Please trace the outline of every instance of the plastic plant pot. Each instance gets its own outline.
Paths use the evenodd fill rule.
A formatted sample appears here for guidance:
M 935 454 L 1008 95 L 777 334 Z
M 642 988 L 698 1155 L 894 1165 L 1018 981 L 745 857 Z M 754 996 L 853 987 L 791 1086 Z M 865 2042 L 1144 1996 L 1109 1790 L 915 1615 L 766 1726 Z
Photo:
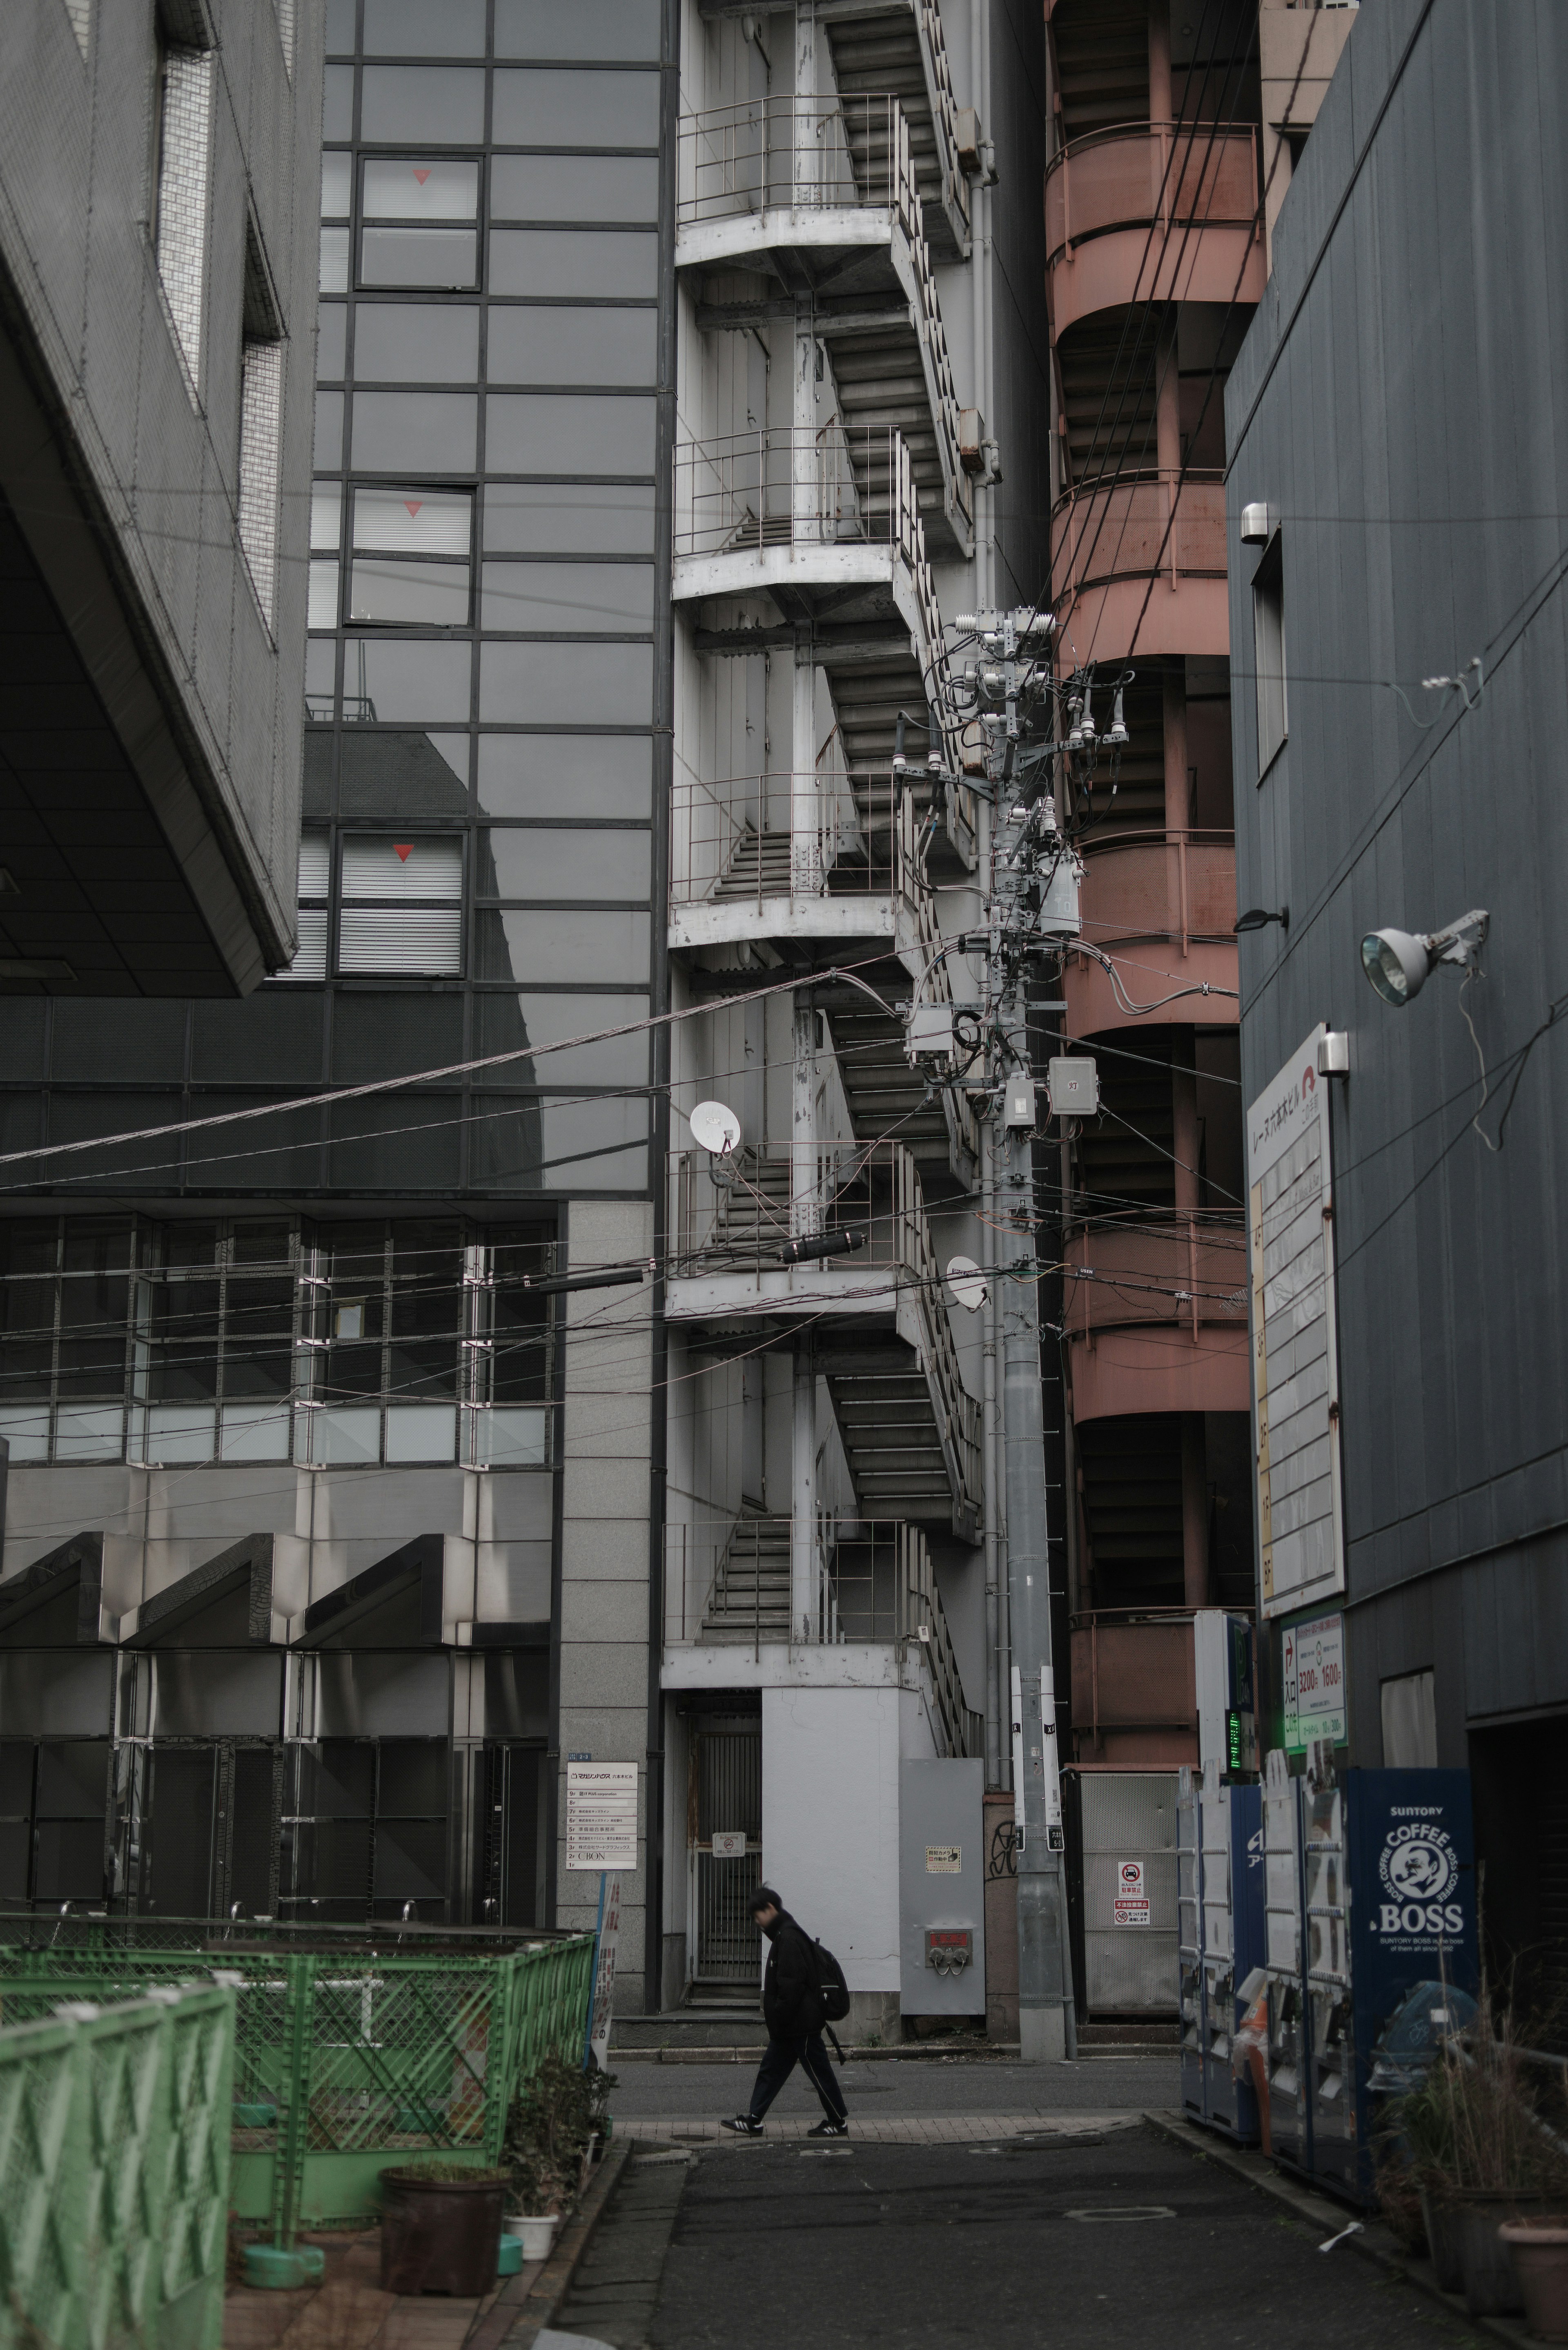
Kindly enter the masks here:
M 1457 2294 L 1462 2293 L 1464 2281 L 1457 2226 L 1447 2205 L 1422 2188 L 1419 2198 L 1431 2262 L 1439 2290 Z
M 499 2241 L 496 2274 L 504 2278 L 519 2274 L 524 2265 L 523 2246 L 521 2239 L 504 2231 Z
M 496 2276 L 506 2181 L 504 2173 L 469 2170 L 433 2162 L 382 2172 L 384 2212 L 381 2234 L 380 2288 L 400 2294 L 439 2293 L 478 2298 L 491 2292 Z
M 559 2224 L 558 2215 L 549 2214 L 541 2216 L 509 2215 L 504 2222 L 507 2233 L 521 2241 L 523 2260 L 530 2262 L 548 2259 L 556 2231 Z
M 1549 2343 L 1568 2343 L 1568 2212 L 1504 2223 L 1499 2232 L 1512 2259 L 1519 2280 L 1529 2329 L 1532 2334 Z
M 325 2269 L 325 2252 L 320 2246 L 304 2245 L 286 2247 L 258 2243 L 245 2246 L 243 2257 L 244 2283 L 259 2289 L 295 2290 L 321 2282 Z

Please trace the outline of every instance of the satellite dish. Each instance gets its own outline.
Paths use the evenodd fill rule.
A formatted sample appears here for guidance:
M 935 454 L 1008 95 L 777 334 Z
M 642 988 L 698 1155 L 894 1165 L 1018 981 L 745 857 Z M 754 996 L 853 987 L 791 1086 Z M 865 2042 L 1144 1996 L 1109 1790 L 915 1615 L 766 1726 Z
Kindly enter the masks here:
M 741 1125 L 734 1113 L 722 1103 L 711 1100 L 699 1103 L 690 1113 L 689 1123 L 692 1137 L 697 1145 L 715 1156 L 728 1156 L 741 1140 Z
M 987 1295 L 987 1285 L 980 1266 L 967 1255 L 956 1255 L 948 1262 L 945 1277 L 956 1303 L 970 1312 L 976 1312 L 984 1305 Z

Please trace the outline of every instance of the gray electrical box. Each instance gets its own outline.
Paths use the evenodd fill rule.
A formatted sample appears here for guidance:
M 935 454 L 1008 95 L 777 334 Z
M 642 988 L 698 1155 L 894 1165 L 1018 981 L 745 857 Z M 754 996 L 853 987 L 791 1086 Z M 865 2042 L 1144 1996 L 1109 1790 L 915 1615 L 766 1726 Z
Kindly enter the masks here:
M 1085 1117 L 1097 1114 L 1099 1107 L 1096 1062 L 1090 1056 L 1063 1056 L 1053 1057 L 1047 1064 L 1047 1090 L 1051 1114 L 1059 1117 Z
M 981 1761 L 932 1761 L 904 1762 L 900 1767 L 900 1990 L 903 2013 L 980 2015 L 985 2012 L 984 1874 L 982 1846 L 983 1764 Z
M 905 1046 L 907 1056 L 912 1061 L 919 1055 L 951 1055 L 954 1048 L 953 1011 L 950 1003 L 915 1004 L 910 1011 L 906 1030 Z
M 1008 1130 L 1033 1131 L 1036 1121 L 1035 1087 L 1032 1079 L 1019 1075 L 1008 1078 L 1005 1087 L 1003 1109 L 1003 1124 Z

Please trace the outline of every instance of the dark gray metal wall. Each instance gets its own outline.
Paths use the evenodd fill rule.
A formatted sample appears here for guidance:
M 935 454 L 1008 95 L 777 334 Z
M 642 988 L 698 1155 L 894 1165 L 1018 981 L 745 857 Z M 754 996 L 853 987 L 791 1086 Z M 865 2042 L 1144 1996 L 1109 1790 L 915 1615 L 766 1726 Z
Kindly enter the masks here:
M 999 441 L 1004 476 L 994 494 L 997 548 L 994 597 L 999 607 L 1049 601 L 1050 418 L 1049 346 L 1044 295 L 1044 182 L 1048 152 L 1044 29 L 1041 9 L 1025 0 L 991 0 L 991 97 L 996 118 L 982 126 L 995 142 L 998 184 L 989 199 L 995 265 L 991 295 L 994 316 L 992 387 L 996 414 L 985 421 Z
M 1467 1760 L 1467 1729 L 1568 1704 L 1568 1393 L 1564 1338 L 1564 1177 L 1568 1174 L 1568 1015 L 1518 1058 L 1555 1003 L 1568 1014 L 1568 192 L 1562 99 L 1568 84 L 1568 12 L 1555 0 L 1382 0 L 1363 9 L 1297 172 L 1275 238 L 1275 271 L 1227 389 L 1239 905 L 1290 908 L 1291 923 L 1241 940 L 1243 1080 L 1251 1099 L 1319 1018 L 1350 1033 L 1350 1077 L 1333 1086 L 1353 1760 L 1381 1761 L 1378 1681 L 1433 1668 L 1441 1761 Z M 1498 1150 L 1469 1128 L 1481 1092 L 1455 972 L 1439 972 L 1402 1012 L 1383 1005 L 1361 974 L 1358 940 L 1386 923 L 1426 931 L 1477 905 L 1492 915 L 1484 975 L 1464 997 L 1494 1080 L 1480 1121 Z M 1239 509 L 1261 499 L 1278 511 L 1282 537 L 1289 737 L 1268 775 L 1258 780 L 1251 584 L 1260 550 L 1239 544 Z M 1479 655 L 1487 679 L 1479 709 L 1420 684 Z

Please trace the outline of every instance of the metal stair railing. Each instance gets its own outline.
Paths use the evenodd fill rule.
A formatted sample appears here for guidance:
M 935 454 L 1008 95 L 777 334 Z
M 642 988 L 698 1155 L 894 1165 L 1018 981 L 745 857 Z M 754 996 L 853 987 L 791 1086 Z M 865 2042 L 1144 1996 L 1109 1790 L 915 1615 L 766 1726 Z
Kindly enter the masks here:
M 775 210 L 864 210 L 885 213 L 912 240 L 921 234 L 922 215 L 907 120 L 896 96 L 853 92 L 823 99 L 780 94 L 682 116 L 678 133 L 678 225 L 685 226 Z
M 928 380 L 928 393 L 935 421 L 943 476 L 949 490 L 951 508 L 960 515 L 966 529 L 973 528 L 973 494 L 969 475 L 963 468 L 960 452 L 959 404 L 929 250 L 923 234 L 915 241 L 912 249 L 918 295 L 919 331 Z
M 959 161 L 955 101 L 940 9 L 936 0 L 915 0 L 915 15 L 937 138 L 938 160 L 943 188 L 961 219 L 966 241 L 971 232 L 969 183 Z
M 942 1279 L 930 1240 L 917 1168 L 909 1152 L 900 1144 L 895 1149 L 896 1216 L 903 1228 L 899 1256 L 911 1271 L 910 1295 L 921 1326 L 923 1357 L 942 1447 L 957 1503 L 973 1516 L 981 1507 L 980 1406 L 964 1387 L 943 1300 Z
M 924 851 L 919 838 L 925 823 L 918 815 L 909 792 L 900 798 L 898 816 L 898 871 L 902 879 L 902 893 L 914 911 L 923 965 L 917 984 L 929 1001 L 950 1005 L 953 1003 L 950 972 L 937 917 L 934 897 L 925 873 Z M 967 1182 L 981 1161 L 981 1141 L 977 1114 L 968 1096 L 949 1088 L 940 1096 L 957 1175 Z

